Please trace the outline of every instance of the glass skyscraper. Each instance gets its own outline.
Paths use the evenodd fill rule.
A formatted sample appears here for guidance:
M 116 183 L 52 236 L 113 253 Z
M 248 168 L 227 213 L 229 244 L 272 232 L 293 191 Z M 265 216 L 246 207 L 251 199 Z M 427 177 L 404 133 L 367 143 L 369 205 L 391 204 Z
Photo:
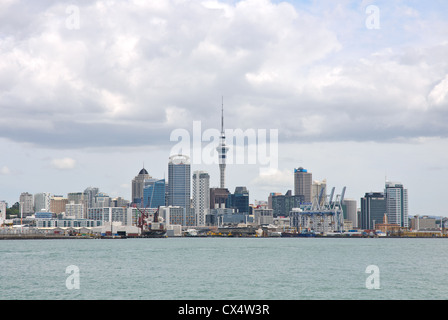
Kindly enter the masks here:
M 174 155 L 169 158 L 168 171 L 168 205 L 175 206 L 179 206 L 185 208 L 190 208 L 190 193 L 191 185 L 190 160 L 188 156 L 182 155 Z
M 165 179 L 155 179 L 151 178 L 144 181 L 143 198 L 143 206 L 146 208 L 157 208 L 160 206 L 165 206 L 165 194 L 166 188 Z
M 387 211 L 386 206 L 386 199 L 384 193 L 380 192 L 373 192 L 369 193 L 366 193 L 364 197 L 361 200 L 361 229 L 374 229 L 376 224 L 381 224 L 383 221 L 384 215 Z

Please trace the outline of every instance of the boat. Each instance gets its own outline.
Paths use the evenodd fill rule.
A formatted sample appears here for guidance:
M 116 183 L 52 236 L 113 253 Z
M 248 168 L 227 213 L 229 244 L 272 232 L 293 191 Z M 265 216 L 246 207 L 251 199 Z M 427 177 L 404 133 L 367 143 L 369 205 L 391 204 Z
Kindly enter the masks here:
M 139 219 L 138 224 L 141 230 L 140 233 L 140 237 L 145 238 L 161 238 L 166 237 L 167 230 L 163 222 L 163 218 L 159 218 L 159 207 L 154 214 L 151 221 L 149 215 L 139 209 L 141 215 Z
M 184 234 L 187 237 L 194 237 L 198 235 L 198 233 L 196 229 L 187 229 Z

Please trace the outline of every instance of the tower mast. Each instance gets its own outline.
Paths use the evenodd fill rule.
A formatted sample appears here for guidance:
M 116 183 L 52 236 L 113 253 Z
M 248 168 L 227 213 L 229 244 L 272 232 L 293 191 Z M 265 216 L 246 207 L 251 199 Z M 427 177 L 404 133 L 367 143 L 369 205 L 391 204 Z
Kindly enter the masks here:
M 225 178 L 226 158 L 226 154 L 229 148 L 226 146 L 225 139 L 224 124 L 223 103 L 223 96 L 222 98 L 221 120 L 221 134 L 219 146 L 217 148 L 219 158 L 220 178 L 220 188 L 225 188 Z

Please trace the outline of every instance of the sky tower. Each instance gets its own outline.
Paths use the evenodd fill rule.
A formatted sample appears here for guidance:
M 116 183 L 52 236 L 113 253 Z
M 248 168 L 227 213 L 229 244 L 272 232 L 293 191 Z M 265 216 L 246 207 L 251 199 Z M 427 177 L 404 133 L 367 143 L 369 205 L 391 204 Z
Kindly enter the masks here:
M 227 154 L 229 148 L 226 146 L 225 139 L 224 125 L 223 106 L 223 97 L 222 99 L 222 104 L 221 125 L 221 134 L 219 146 L 217 148 L 219 158 L 220 178 L 220 188 L 225 188 L 225 178 L 226 158 L 226 152 Z

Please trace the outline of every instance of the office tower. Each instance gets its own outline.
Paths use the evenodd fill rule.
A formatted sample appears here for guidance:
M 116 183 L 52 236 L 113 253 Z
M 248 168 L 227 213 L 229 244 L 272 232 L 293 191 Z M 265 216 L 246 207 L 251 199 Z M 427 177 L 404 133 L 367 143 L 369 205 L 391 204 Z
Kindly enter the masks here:
M 299 208 L 301 203 L 304 202 L 304 195 L 293 195 L 290 189 L 284 195 L 280 193 L 270 193 L 268 200 L 268 208 L 273 210 L 273 217 L 284 216 L 289 216 L 289 214 L 293 208 Z
M 185 208 L 190 208 L 190 183 L 191 185 L 190 161 L 189 157 L 184 155 L 174 155 L 169 158 L 168 171 L 168 205 L 175 206 L 179 206 Z
M 139 173 L 132 181 L 132 190 L 131 201 L 136 204 L 140 206 L 142 206 L 142 202 L 144 185 L 144 181 L 147 179 L 151 179 L 152 177 L 150 176 L 145 168 L 142 168 Z
M 50 210 L 50 203 L 51 197 L 50 193 L 45 192 L 43 193 L 38 193 L 34 195 L 34 212 L 46 211 L 49 212 Z
M 225 208 L 226 208 L 227 198 L 228 198 L 230 193 L 227 188 L 210 188 L 210 209 Z
M 226 203 L 226 207 L 229 208 L 234 209 L 235 213 L 245 214 L 249 214 L 249 192 L 246 187 L 236 187 L 235 190 L 234 194 L 229 194 Z
M 198 226 L 205 226 L 206 222 L 206 216 L 209 212 L 210 198 L 210 186 L 209 188 L 210 181 L 210 177 L 208 173 L 204 171 L 195 171 L 193 174 L 193 207 L 196 220 Z
M 312 201 L 319 204 L 319 206 L 323 206 L 325 204 L 326 200 L 327 193 L 326 190 L 327 182 L 325 178 L 324 180 L 320 181 L 316 180 L 312 182 Z M 321 199 L 319 197 L 322 195 Z
M 361 216 L 360 227 L 363 229 L 368 229 L 370 230 L 375 228 L 375 224 L 379 224 L 383 222 L 384 215 L 386 212 L 386 199 L 384 193 L 380 192 L 371 192 L 366 194 L 361 200 Z
M 304 197 L 304 202 L 311 203 L 312 203 L 312 173 L 309 172 L 305 169 L 301 167 L 300 168 L 294 169 L 294 195 L 303 195 Z
M 408 193 L 401 183 L 386 181 L 385 188 L 386 205 L 386 209 L 388 220 L 390 224 L 396 224 L 407 229 L 408 225 Z
M 166 186 L 165 179 L 157 179 L 151 178 L 144 181 L 143 202 L 143 208 L 157 208 L 160 206 L 165 206 L 165 200 Z
M 25 193 L 21 193 L 19 200 L 20 209 L 20 213 L 22 217 L 26 217 L 32 215 L 34 212 L 34 199 L 33 195 L 27 192 L 23 192 Z
M 343 212 L 344 216 L 344 220 L 347 220 L 352 222 L 352 226 L 354 227 L 358 227 L 357 210 L 357 203 L 355 199 L 344 199 L 342 205 Z
M 224 124 L 223 107 L 223 103 L 222 105 L 221 126 L 221 133 L 219 146 L 217 148 L 219 160 L 220 178 L 220 188 L 225 188 L 225 179 L 226 159 L 226 152 L 227 154 L 229 148 L 226 146 L 225 139 Z
M 99 193 L 99 188 L 93 187 L 89 187 L 84 190 L 84 192 L 87 204 L 86 207 L 88 208 L 93 207 L 94 201 L 95 196 Z

